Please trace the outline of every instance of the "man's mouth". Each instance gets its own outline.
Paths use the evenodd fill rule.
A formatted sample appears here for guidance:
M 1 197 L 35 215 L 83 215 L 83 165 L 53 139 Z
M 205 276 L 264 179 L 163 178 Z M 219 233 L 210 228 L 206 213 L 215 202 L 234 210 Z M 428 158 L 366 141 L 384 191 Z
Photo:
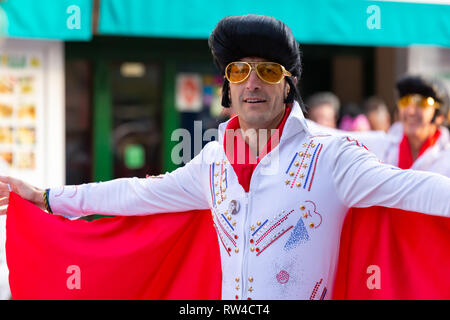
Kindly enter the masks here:
M 246 103 L 262 103 L 266 102 L 266 100 L 261 98 L 246 98 L 242 100 Z
M 420 125 L 421 122 L 420 121 L 416 119 L 411 119 L 411 118 L 409 119 L 405 119 L 404 122 L 406 125 Z

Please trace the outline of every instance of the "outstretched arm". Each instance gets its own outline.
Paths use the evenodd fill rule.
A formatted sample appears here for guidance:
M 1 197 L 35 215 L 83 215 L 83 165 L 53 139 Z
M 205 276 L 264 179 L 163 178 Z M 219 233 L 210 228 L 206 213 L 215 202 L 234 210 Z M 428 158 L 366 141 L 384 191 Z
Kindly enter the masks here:
M 387 148 L 392 144 L 398 143 L 401 138 L 401 134 L 397 131 L 402 131 L 401 125 L 397 123 L 395 126 L 395 132 L 393 130 L 386 133 L 383 131 L 346 131 L 338 129 L 329 128 L 316 123 L 306 118 L 307 125 L 313 134 L 324 133 L 331 134 L 335 136 L 340 136 L 345 137 L 350 136 L 354 139 L 356 139 L 367 147 L 369 151 L 373 152 L 380 160 L 385 161 L 384 159 Z M 394 124 L 392 128 L 394 129 Z
M 122 178 L 100 183 L 91 183 L 74 186 L 66 186 L 49 189 L 48 196 L 49 209 L 54 213 L 63 215 L 67 217 L 79 217 L 93 214 L 108 215 L 141 215 L 166 212 L 175 212 L 210 208 L 203 189 L 202 174 L 203 161 L 202 152 L 196 157 L 183 167 L 159 177 L 139 178 Z M 33 187 L 22 181 L 9 177 L 0 178 L 0 196 L 5 198 L 9 196 L 8 186 L 22 197 L 45 209 L 44 200 L 44 190 Z M 7 204 L 7 198 L 2 203 Z
M 44 198 L 44 190 L 31 185 L 19 179 L 13 177 L 7 176 L 0 176 L 0 206 L 3 206 L 0 210 L 0 215 L 6 214 L 7 208 L 9 201 L 9 192 L 15 192 L 23 198 L 33 203 L 45 211 Z
M 202 209 L 207 209 L 209 206 L 201 186 L 199 164 L 188 164 L 183 167 L 159 177 L 139 178 L 121 178 L 106 182 L 88 184 L 76 186 L 66 186 L 59 188 L 51 189 L 49 195 L 49 203 L 52 211 L 67 216 L 83 216 L 92 214 L 117 215 L 142 215 L 166 212 L 175 212 Z
M 357 146 L 356 142 L 342 138 L 332 151 L 335 155 L 335 163 L 333 171 L 333 179 L 339 196 L 344 204 L 349 207 L 359 207 L 380 206 L 389 207 L 435 215 L 450 217 L 450 179 L 441 175 L 429 172 L 410 170 L 403 170 L 393 166 L 380 163 L 376 157 L 365 149 Z

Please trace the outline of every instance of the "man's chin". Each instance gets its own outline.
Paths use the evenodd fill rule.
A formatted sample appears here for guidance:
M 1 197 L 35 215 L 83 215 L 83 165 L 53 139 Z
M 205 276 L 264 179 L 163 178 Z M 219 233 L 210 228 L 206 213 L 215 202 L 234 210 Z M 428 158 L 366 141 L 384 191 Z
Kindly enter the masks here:
M 268 113 L 266 108 L 258 107 L 251 107 L 249 108 L 245 108 L 244 111 L 246 118 L 250 120 L 258 120 L 256 119 L 264 118 Z
M 247 112 L 253 112 L 251 111 L 257 112 L 261 112 L 265 110 L 267 110 L 268 107 L 266 102 L 262 103 L 246 103 L 244 102 L 243 106 L 246 111 L 247 109 Z
M 410 139 L 415 138 L 419 138 L 423 136 L 424 134 L 424 133 L 423 129 L 419 128 L 405 128 L 404 130 L 404 134 Z
M 256 114 L 247 114 L 247 115 L 244 120 L 247 124 L 248 125 L 252 127 L 259 127 L 264 126 L 267 122 L 267 121 L 264 116 L 264 114 L 254 115 Z

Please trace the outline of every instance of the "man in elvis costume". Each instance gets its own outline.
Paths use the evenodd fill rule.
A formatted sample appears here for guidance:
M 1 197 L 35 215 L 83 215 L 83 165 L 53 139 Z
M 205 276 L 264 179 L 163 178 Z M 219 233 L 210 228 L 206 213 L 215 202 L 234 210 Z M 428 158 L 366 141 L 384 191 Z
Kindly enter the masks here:
M 438 79 L 422 75 L 407 74 L 401 77 L 396 83 L 397 107 L 399 121 L 394 124 L 387 133 L 381 131 L 359 132 L 349 132 L 327 128 L 307 119 L 308 125 L 312 131 L 328 132 L 337 135 L 350 135 L 362 143 L 382 161 L 400 168 L 435 172 L 450 177 L 450 134 L 448 129 L 444 126 L 447 122 L 450 104 L 450 98 L 443 82 Z
M 3 177 L 0 196 L 7 196 L 8 188 L 25 198 L 60 215 L 78 217 L 92 214 L 141 215 L 202 209 L 210 209 L 219 242 L 222 271 L 222 299 L 290 299 L 331 298 L 336 272 L 340 234 L 346 212 L 352 207 L 382 206 L 417 211 L 433 215 L 450 216 L 450 179 L 433 173 L 402 170 L 382 163 L 371 153 L 351 138 L 311 133 L 306 124 L 303 104 L 295 85 L 301 74 L 301 63 L 299 47 L 290 29 L 282 22 L 267 16 L 249 15 L 223 18 L 210 35 L 209 43 L 215 62 L 224 75 L 223 107 L 232 107 L 237 116 L 219 125 L 219 140 L 208 143 L 197 156 L 183 167 L 159 177 L 149 178 L 123 178 L 101 183 L 93 183 L 40 190 L 10 177 Z M 235 204 L 233 212 L 229 211 L 231 201 Z M 268 129 L 275 134 L 266 134 Z
M 396 82 L 397 103 L 399 119 L 388 132 L 352 132 L 352 137 L 357 138 L 358 143 L 363 144 L 383 162 L 400 168 L 434 172 L 450 177 L 450 140 L 449 131 L 444 125 L 448 116 L 450 100 L 446 87 L 440 80 L 426 76 L 406 74 Z M 415 274 L 409 270 L 410 278 L 427 277 L 419 271 L 427 268 L 422 261 L 427 261 L 432 265 L 449 265 L 439 256 L 432 253 L 442 251 L 446 243 L 437 243 L 430 250 L 430 239 L 445 235 L 450 226 L 450 220 L 426 215 L 400 214 L 386 210 L 379 210 L 376 215 L 368 211 L 350 212 L 347 216 L 343 228 L 341 241 L 340 266 L 346 266 L 357 274 L 366 274 L 367 266 L 375 263 L 384 271 L 388 270 L 392 274 L 402 274 L 402 259 L 414 266 Z M 399 283 L 397 288 L 390 290 L 383 290 L 382 298 L 398 297 L 429 298 L 447 298 L 449 289 L 445 294 L 445 286 L 439 285 L 436 281 L 428 280 L 422 284 L 418 281 L 413 281 L 407 286 Z M 340 288 L 335 296 L 339 298 L 377 298 L 379 293 L 375 290 L 363 290 L 351 279 L 343 280 L 338 276 L 337 286 Z M 343 131 L 328 129 L 308 121 L 310 129 L 330 132 L 341 135 L 350 134 Z M 398 257 L 397 247 L 402 247 L 401 259 L 385 260 L 386 256 Z M 343 245 L 347 240 L 351 245 Z

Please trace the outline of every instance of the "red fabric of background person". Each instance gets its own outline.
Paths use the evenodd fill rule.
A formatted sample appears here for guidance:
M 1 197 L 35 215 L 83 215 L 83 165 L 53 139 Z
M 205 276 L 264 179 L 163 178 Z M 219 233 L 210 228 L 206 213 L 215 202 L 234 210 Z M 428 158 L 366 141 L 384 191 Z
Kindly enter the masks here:
M 334 295 L 335 299 L 450 299 L 450 279 L 447 275 L 450 265 L 450 219 L 446 218 L 391 209 L 373 207 L 366 209 L 352 209 L 347 215 L 341 235 L 340 260 Z M 405 135 L 399 145 L 399 161 L 398 166 L 403 169 L 409 169 L 414 163 L 408 139 Z M 425 141 L 420 150 L 418 157 L 435 144 L 440 135 L 439 129 L 434 135 Z M 374 287 L 375 272 L 380 275 L 380 288 Z M 376 272 L 371 266 L 377 267 Z
M 358 299 L 368 300 L 377 299 L 381 300 L 390 299 L 450 299 L 450 278 L 447 273 L 450 268 L 450 218 L 430 216 L 418 213 L 380 207 L 352 209 L 347 216 L 341 236 L 340 253 L 338 268 L 333 299 Z

